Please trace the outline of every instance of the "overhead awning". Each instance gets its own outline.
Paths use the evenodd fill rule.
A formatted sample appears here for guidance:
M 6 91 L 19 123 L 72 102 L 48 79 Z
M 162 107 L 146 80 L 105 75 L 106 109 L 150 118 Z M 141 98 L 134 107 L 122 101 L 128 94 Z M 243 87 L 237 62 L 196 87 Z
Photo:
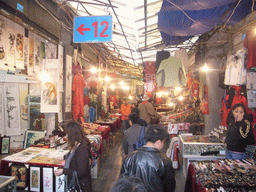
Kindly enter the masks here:
M 217 25 L 223 26 L 236 24 L 250 13 L 252 8 L 252 0 L 236 0 L 238 1 L 230 0 L 181 0 L 164 0 L 160 11 L 158 14 L 158 28 L 161 34 L 163 41 L 166 45 L 178 45 L 196 35 L 200 35 L 213 29 Z

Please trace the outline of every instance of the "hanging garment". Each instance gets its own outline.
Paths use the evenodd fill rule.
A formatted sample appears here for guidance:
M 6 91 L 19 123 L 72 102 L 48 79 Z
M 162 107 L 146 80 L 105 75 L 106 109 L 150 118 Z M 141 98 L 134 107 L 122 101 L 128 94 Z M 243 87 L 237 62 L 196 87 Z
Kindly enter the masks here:
M 76 120 L 80 117 L 84 117 L 84 102 L 83 93 L 85 86 L 85 81 L 82 74 L 80 73 L 79 73 L 74 76 L 72 85 L 73 97 L 72 101 L 73 107 L 73 119 Z
M 90 97 L 90 102 L 97 102 L 97 95 L 93 93 L 91 95 L 90 93 L 89 99 Z
M 248 54 L 247 55 L 247 68 L 250 69 L 256 67 L 256 44 L 255 31 L 256 30 L 252 29 L 248 31 L 247 30 L 246 36 L 244 41 L 244 45 L 247 49 Z
M 248 107 L 249 108 L 256 108 L 256 90 L 248 90 L 247 93 Z
M 87 105 L 85 104 L 89 105 L 90 101 L 90 99 L 88 95 L 84 97 L 84 105 Z
M 226 67 L 225 73 L 225 77 L 224 84 L 227 85 L 241 85 L 246 84 L 246 70 L 244 66 L 244 62 L 245 56 L 246 51 L 244 49 L 240 49 L 242 50 L 238 50 L 234 55 L 228 55 Z
M 93 123 L 94 122 L 95 114 L 95 108 L 91 107 L 90 106 L 89 113 L 89 117 L 90 123 Z
M 247 81 L 246 88 L 249 89 L 256 89 L 256 73 L 254 72 L 248 72 L 247 75 Z
M 115 107 L 117 104 L 117 96 L 115 95 L 110 95 L 109 97 L 109 101 L 112 102 L 112 106 Z
M 241 104 L 241 102 L 238 95 L 240 95 L 240 96 L 245 98 L 246 99 L 247 99 L 246 88 L 243 84 L 242 86 L 232 86 L 228 89 L 227 90 L 226 100 L 227 102 L 226 104 L 228 109 L 231 109 L 233 105 L 233 101 L 236 94 L 237 100 L 235 102 L 235 103 L 240 101 Z

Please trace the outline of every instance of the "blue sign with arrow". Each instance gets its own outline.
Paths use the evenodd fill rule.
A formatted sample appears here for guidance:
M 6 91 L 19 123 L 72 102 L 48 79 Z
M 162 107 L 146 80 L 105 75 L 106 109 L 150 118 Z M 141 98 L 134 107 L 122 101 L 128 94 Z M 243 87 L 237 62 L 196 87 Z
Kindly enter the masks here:
M 110 42 L 112 39 L 112 16 L 93 16 L 89 17 L 75 17 L 74 20 L 74 26 L 73 41 L 74 43 L 99 42 Z

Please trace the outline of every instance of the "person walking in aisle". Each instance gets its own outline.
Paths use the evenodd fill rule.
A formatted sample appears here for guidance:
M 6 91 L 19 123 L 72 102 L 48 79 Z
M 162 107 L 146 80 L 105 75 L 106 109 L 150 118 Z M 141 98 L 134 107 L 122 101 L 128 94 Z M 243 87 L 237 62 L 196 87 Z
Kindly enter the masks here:
M 148 98 L 148 96 L 144 96 L 142 104 L 141 102 L 138 107 L 139 111 L 139 115 L 140 119 L 142 119 L 146 121 L 147 125 L 153 122 L 150 121 L 155 118 L 158 118 L 159 116 L 155 109 L 154 110 L 153 103 L 152 105 L 153 100 L 152 98 Z
M 148 188 L 148 191 L 153 192 L 174 192 L 176 185 L 174 168 L 172 166 L 172 162 L 167 156 L 159 151 L 163 148 L 165 140 L 168 136 L 166 130 L 162 127 L 158 125 L 153 125 L 149 127 L 149 128 L 146 134 L 145 138 L 147 142 L 146 145 L 128 155 L 124 161 L 121 169 L 120 178 L 123 178 L 129 176 L 135 176 L 140 178 Z
M 71 184 L 72 178 L 74 178 L 76 174 L 77 175 L 79 183 L 78 184 L 75 180 L 75 187 L 77 191 L 79 191 L 79 187 L 83 192 L 92 192 L 91 177 L 91 169 L 89 163 L 91 145 L 89 140 L 86 136 L 81 127 L 79 123 L 75 121 L 71 121 L 66 124 L 63 126 L 65 131 L 67 135 L 67 141 L 71 149 L 70 150 L 65 160 L 65 164 L 63 168 L 57 169 L 55 172 L 55 176 L 59 176 L 63 174 L 67 175 L 66 176 L 66 185 L 68 188 Z
M 128 100 L 129 99 L 125 98 L 123 104 L 121 105 L 121 109 L 122 117 L 121 115 L 122 125 L 123 133 L 124 133 L 126 129 L 127 129 L 129 124 L 128 121 L 128 116 L 131 112 L 131 106 L 128 102 Z
M 134 151 L 134 147 L 133 144 L 139 139 L 141 130 L 142 128 L 143 127 L 138 124 L 139 120 L 139 117 L 137 113 L 132 113 L 128 116 L 129 120 L 130 127 L 124 132 L 123 148 L 125 155 L 127 155 Z M 144 129 L 145 133 L 146 133 L 146 128 Z
M 244 105 L 240 103 L 234 105 L 232 109 L 229 113 L 227 119 L 227 124 L 228 126 L 227 131 L 227 135 L 225 140 L 226 150 L 226 158 L 229 159 L 238 159 L 236 160 L 246 159 L 245 148 L 246 150 L 247 145 L 253 145 L 255 144 L 255 140 L 252 129 L 253 129 L 251 124 L 246 118 L 247 114 L 246 113 L 246 109 Z

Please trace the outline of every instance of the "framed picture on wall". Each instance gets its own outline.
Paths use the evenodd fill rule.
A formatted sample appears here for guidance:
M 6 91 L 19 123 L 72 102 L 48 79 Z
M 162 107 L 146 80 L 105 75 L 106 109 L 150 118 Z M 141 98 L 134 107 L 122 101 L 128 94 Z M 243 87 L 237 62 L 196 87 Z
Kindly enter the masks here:
M 43 138 L 44 136 L 45 138 L 45 132 L 43 131 L 27 130 L 25 134 L 24 144 L 24 148 L 26 148 L 31 147 L 29 146 L 35 144 L 35 141 L 39 141 L 38 140 Z
M 16 185 L 18 189 L 25 189 L 27 186 L 28 171 L 27 167 L 23 164 L 12 164 L 10 167 L 10 176 L 14 176 L 15 177 L 17 181 L 17 185 Z
M 9 154 L 10 152 L 10 137 L 8 136 L 4 136 L 6 137 L 1 137 L 1 154 Z
M 32 166 L 30 166 L 30 180 L 29 191 L 34 191 L 39 192 L 40 190 L 40 176 L 41 172 L 40 171 L 40 167 Z

